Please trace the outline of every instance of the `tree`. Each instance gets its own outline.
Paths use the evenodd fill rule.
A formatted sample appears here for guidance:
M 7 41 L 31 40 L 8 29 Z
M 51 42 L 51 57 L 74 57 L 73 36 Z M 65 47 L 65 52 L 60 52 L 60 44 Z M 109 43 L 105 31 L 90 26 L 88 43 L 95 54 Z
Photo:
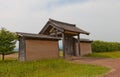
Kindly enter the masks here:
M 11 32 L 7 30 L 4 28 L 3 27 L 0 31 L 0 54 L 2 54 L 2 60 L 4 60 L 4 56 L 8 53 L 12 52 L 15 47 L 16 41 L 17 41 L 17 37 L 16 33 Z

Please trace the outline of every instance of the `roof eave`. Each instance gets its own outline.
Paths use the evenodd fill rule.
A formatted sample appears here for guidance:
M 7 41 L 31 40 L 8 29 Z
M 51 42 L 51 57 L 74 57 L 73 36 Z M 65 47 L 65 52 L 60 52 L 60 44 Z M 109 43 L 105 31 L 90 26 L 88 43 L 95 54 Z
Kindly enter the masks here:
M 85 33 L 86 35 L 90 35 L 90 33 Z
M 27 35 L 24 34 L 26 33 L 16 32 L 19 37 L 22 37 L 34 39 L 42 39 L 55 40 L 60 40 L 62 39 L 58 37 L 54 37 L 43 35 L 41 35 L 37 34 L 38 35 L 40 36 L 31 36 L 34 34 L 30 35 L 25 34 Z M 35 34 L 35 35 L 36 35 L 36 34 Z

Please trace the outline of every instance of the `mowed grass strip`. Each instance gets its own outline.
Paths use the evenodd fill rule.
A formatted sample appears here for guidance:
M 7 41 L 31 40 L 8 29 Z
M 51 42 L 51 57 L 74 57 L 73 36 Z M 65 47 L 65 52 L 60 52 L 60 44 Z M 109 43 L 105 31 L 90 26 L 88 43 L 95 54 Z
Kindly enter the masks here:
M 62 59 L 51 59 L 49 60 L 43 60 L 37 61 L 25 62 L 11 61 L 9 60 L 5 61 L 1 61 L 0 64 L 0 77 L 95 77 L 99 75 L 104 74 L 109 71 L 109 69 L 104 67 L 92 65 L 82 64 L 76 64 L 68 62 Z
M 96 52 L 95 54 L 95 52 L 91 54 L 85 56 L 90 57 L 94 57 L 98 58 L 96 57 L 100 58 L 98 57 L 103 58 L 120 58 L 120 51 L 114 51 L 110 52 Z

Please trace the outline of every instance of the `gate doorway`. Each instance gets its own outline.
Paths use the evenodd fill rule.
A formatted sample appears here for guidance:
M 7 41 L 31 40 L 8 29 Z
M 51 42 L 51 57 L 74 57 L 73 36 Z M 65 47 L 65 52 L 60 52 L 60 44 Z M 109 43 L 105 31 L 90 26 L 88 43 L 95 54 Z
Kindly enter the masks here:
M 69 35 L 65 35 L 65 52 L 66 50 L 65 55 L 68 56 L 75 56 L 75 51 L 76 53 L 75 48 L 76 50 L 75 45 L 75 41 L 73 37 L 74 36 Z

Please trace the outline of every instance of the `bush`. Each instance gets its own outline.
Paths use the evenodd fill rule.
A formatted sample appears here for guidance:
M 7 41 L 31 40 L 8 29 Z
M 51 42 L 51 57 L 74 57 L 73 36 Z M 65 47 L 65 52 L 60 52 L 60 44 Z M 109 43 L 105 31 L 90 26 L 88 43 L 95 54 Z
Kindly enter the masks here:
M 120 43 L 116 42 L 112 42 L 98 41 L 94 41 L 92 44 L 92 51 L 95 52 L 99 52 L 112 51 L 120 51 Z

